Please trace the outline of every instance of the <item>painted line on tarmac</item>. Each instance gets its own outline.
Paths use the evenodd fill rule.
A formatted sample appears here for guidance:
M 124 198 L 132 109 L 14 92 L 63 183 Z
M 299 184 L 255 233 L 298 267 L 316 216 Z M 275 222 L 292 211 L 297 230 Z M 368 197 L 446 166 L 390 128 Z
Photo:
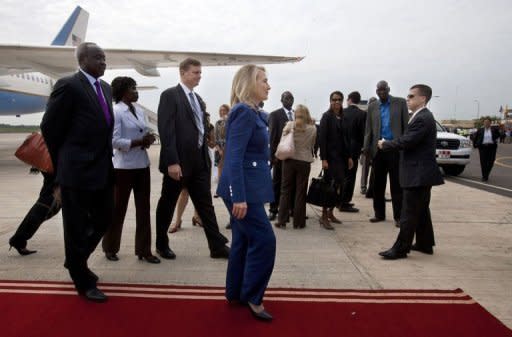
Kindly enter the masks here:
M 458 177 L 451 176 L 450 178 L 456 179 L 479 185 L 487 187 L 501 190 L 509 192 L 512 192 L 512 189 L 510 189 L 486 183 L 480 182 L 466 178 Z
M 512 168 L 512 165 L 508 165 L 500 162 L 501 160 L 512 159 L 512 156 L 507 156 L 505 157 L 499 157 L 495 160 L 495 164 L 499 166 L 508 168 Z

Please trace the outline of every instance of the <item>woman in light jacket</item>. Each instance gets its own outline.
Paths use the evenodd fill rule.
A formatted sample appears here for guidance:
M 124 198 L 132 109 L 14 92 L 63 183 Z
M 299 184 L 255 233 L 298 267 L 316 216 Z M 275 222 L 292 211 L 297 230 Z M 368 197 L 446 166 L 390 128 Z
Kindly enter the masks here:
M 135 202 L 136 218 L 135 253 L 140 260 L 144 260 L 150 263 L 160 263 L 159 259 L 151 253 L 150 193 L 150 164 L 147 149 L 155 141 L 155 137 L 147 130 L 143 111 L 135 103 L 138 99 L 138 93 L 136 89 L 136 83 L 131 77 L 117 77 L 112 82 L 112 92 L 115 103 L 114 108 L 115 121 L 112 142 L 114 150 L 113 162 L 115 178 L 114 195 L 115 203 L 113 221 L 103 238 L 102 245 L 107 259 L 111 261 L 117 261 L 123 225 L 131 191 L 133 190 Z
M 222 198 L 232 216 L 232 242 L 228 265 L 226 281 L 226 298 L 231 302 L 246 304 L 255 318 L 266 321 L 272 320 L 272 316 L 263 307 L 263 296 L 272 273 L 275 259 L 276 243 L 274 234 L 263 205 L 273 200 L 272 182 L 270 168 L 269 140 L 267 115 L 258 108 L 259 104 L 267 99 L 270 88 L 264 68 L 253 65 L 244 65 L 236 74 L 233 80 L 231 99 L 232 110 L 229 115 L 226 130 L 226 141 L 224 166 L 216 193 Z
M 311 164 L 314 160 L 313 155 L 313 149 L 316 138 L 316 127 L 312 121 L 308 108 L 303 105 L 298 105 L 295 109 L 295 121 L 288 121 L 283 130 L 283 137 L 293 131 L 293 135 L 295 148 L 295 152 L 292 157 L 283 161 L 282 168 L 282 179 L 278 218 L 275 226 L 279 228 L 285 228 L 289 218 L 289 213 L 292 203 L 292 192 L 295 191 L 295 198 L 293 212 L 293 228 L 304 228 L 306 215 L 306 199 L 307 189 Z

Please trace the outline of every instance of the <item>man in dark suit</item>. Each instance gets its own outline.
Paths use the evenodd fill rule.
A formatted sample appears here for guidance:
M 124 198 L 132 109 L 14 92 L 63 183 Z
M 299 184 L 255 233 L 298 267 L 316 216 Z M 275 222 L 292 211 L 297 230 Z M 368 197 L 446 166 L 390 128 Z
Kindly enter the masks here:
M 270 203 L 269 216 L 269 220 L 274 221 L 277 215 L 280 197 L 282 173 L 282 161 L 275 157 L 275 152 L 280 141 L 283 129 L 286 123 L 294 120 L 294 113 L 292 108 L 294 101 L 294 96 L 288 91 L 284 91 L 281 96 L 281 102 L 283 107 L 270 113 L 268 121 L 270 137 L 270 145 L 271 161 L 273 174 L 272 178 L 274 195 L 274 202 Z
M 474 147 L 478 148 L 479 152 L 481 169 L 482 175 L 482 181 L 488 181 L 489 175 L 492 169 L 496 157 L 497 145 L 498 140 L 500 136 L 499 131 L 496 129 L 491 127 L 491 120 L 488 118 L 484 118 L 484 126 L 477 131 L 475 138 Z
M 208 125 L 202 98 L 192 90 L 198 85 L 201 78 L 201 63 L 194 59 L 188 58 L 181 62 L 179 68 L 181 80 L 179 84 L 164 91 L 161 95 L 158 110 L 158 127 L 161 143 L 159 169 L 163 175 L 162 189 L 156 212 L 156 249 L 158 254 L 165 259 L 173 259 L 177 256 L 170 248 L 167 233 L 173 215 L 177 200 L 182 188 L 186 187 L 196 210 L 203 224 L 210 252 L 211 258 L 229 258 L 229 248 L 225 245 L 228 241 L 219 231 L 218 225 L 212 202 L 211 187 L 211 161 L 209 156 L 207 143 Z
M 387 140 L 394 140 L 399 138 L 405 131 L 408 121 L 408 111 L 406 103 L 403 98 L 393 97 L 389 95 L 390 89 L 386 81 L 378 81 L 376 92 L 379 99 L 369 105 L 367 115 L 365 132 L 364 147 L 365 154 L 372 160 L 372 171 L 374 176 L 373 199 L 374 217 L 370 218 L 370 222 L 375 222 L 384 221 L 386 217 L 385 212 L 385 193 L 387 181 L 387 175 L 389 174 L 393 211 L 393 215 L 397 228 L 399 225 L 400 213 L 402 206 L 402 191 L 399 185 L 399 154 L 396 152 L 383 152 L 377 148 L 377 142 L 382 139 Z
M 349 94 L 347 100 L 347 107 L 343 111 L 343 127 L 348 139 L 350 155 L 354 163 L 352 168 L 347 170 L 344 178 L 341 199 L 341 204 L 339 208 L 340 212 L 358 212 L 360 209 L 355 208 L 351 202 L 353 196 L 354 190 L 359 157 L 364 143 L 366 112 L 360 109 L 357 105 L 361 100 L 361 96 L 359 92 L 355 91 Z
M 82 43 L 77 49 L 76 53 L 80 69 L 76 74 L 58 80 L 50 96 L 41 125 L 41 129 L 49 150 L 55 170 L 56 179 L 61 191 L 66 261 L 65 266 L 68 270 L 78 292 L 89 300 L 103 303 L 107 298 L 96 286 L 98 278 L 88 267 L 87 260 L 96 247 L 111 222 L 113 203 L 112 133 L 113 129 L 112 99 L 110 86 L 98 78 L 103 75 L 106 67 L 104 51 L 94 43 Z
M 401 151 L 400 166 L 400 184 L 403 189 L 403 206 L 400 221 L 400 231 L 397 239 L 392 248 L 378 254 L 387 259 L 394 259 L 405 258 L 411 249 L 431 255 L 435 244 L 434 235 L 429 206 L 432 186 L 439 185 L 444 183 L 436 161 L 435 153 L 436 149 L 436 137 L 437 133 L 435 120 L 432 113 L 425 107 L 432 96 L 432 89 L 422 83 L 411 87 L 407 100 L 407 105 L 413 113 L 406 132 L 400 137 L 391 141 L 383 140 L 378 141 L 378 147 L 384 151 Z M 413 238 L 416 233 L 416 243 L 412 246 Z

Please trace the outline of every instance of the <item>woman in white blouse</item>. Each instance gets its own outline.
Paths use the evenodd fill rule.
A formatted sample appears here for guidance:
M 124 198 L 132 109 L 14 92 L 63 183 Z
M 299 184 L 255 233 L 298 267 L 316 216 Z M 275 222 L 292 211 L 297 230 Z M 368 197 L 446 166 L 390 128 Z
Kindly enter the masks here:
M 114 150 L 113 162 L 115 178 L 115 184 L 114 188 L 115 202 L 113 221 L 103 238 L 102 245 L 106 258 L 111 261 L 117 261 L 123 224 L 131 191 L 133 190 L 134 194 L 136 213 L 135 253 L 140 260 L 144 260 L 150 263 L 160 263 L 159 259 L 151 253 L 150 193 L 150 164 L 147 149 L 155 140 L 154 135 L 147 131 L 143 110 L 133 103 L 139 99 L 135 81 L 129 77 L 117 77 L 112 82 L 112 94 L 115 102 L 114 109 L 115 120 L 112 143 Z

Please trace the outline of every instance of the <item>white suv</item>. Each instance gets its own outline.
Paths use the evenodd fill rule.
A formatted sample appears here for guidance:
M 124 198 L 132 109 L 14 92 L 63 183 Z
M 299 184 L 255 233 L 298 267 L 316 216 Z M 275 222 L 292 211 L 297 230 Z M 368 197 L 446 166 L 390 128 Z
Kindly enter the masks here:
M 470 161 L 470 157 L 472 150 L 472 142 L 467 138 L 453 133 L 447 132 L 445 128 L 436 121 L 437 129 L 436 156 L 436 160 L 438 164 L 443 170 L 445 174 L 456 176 L 463 172 L 464 168 Z

